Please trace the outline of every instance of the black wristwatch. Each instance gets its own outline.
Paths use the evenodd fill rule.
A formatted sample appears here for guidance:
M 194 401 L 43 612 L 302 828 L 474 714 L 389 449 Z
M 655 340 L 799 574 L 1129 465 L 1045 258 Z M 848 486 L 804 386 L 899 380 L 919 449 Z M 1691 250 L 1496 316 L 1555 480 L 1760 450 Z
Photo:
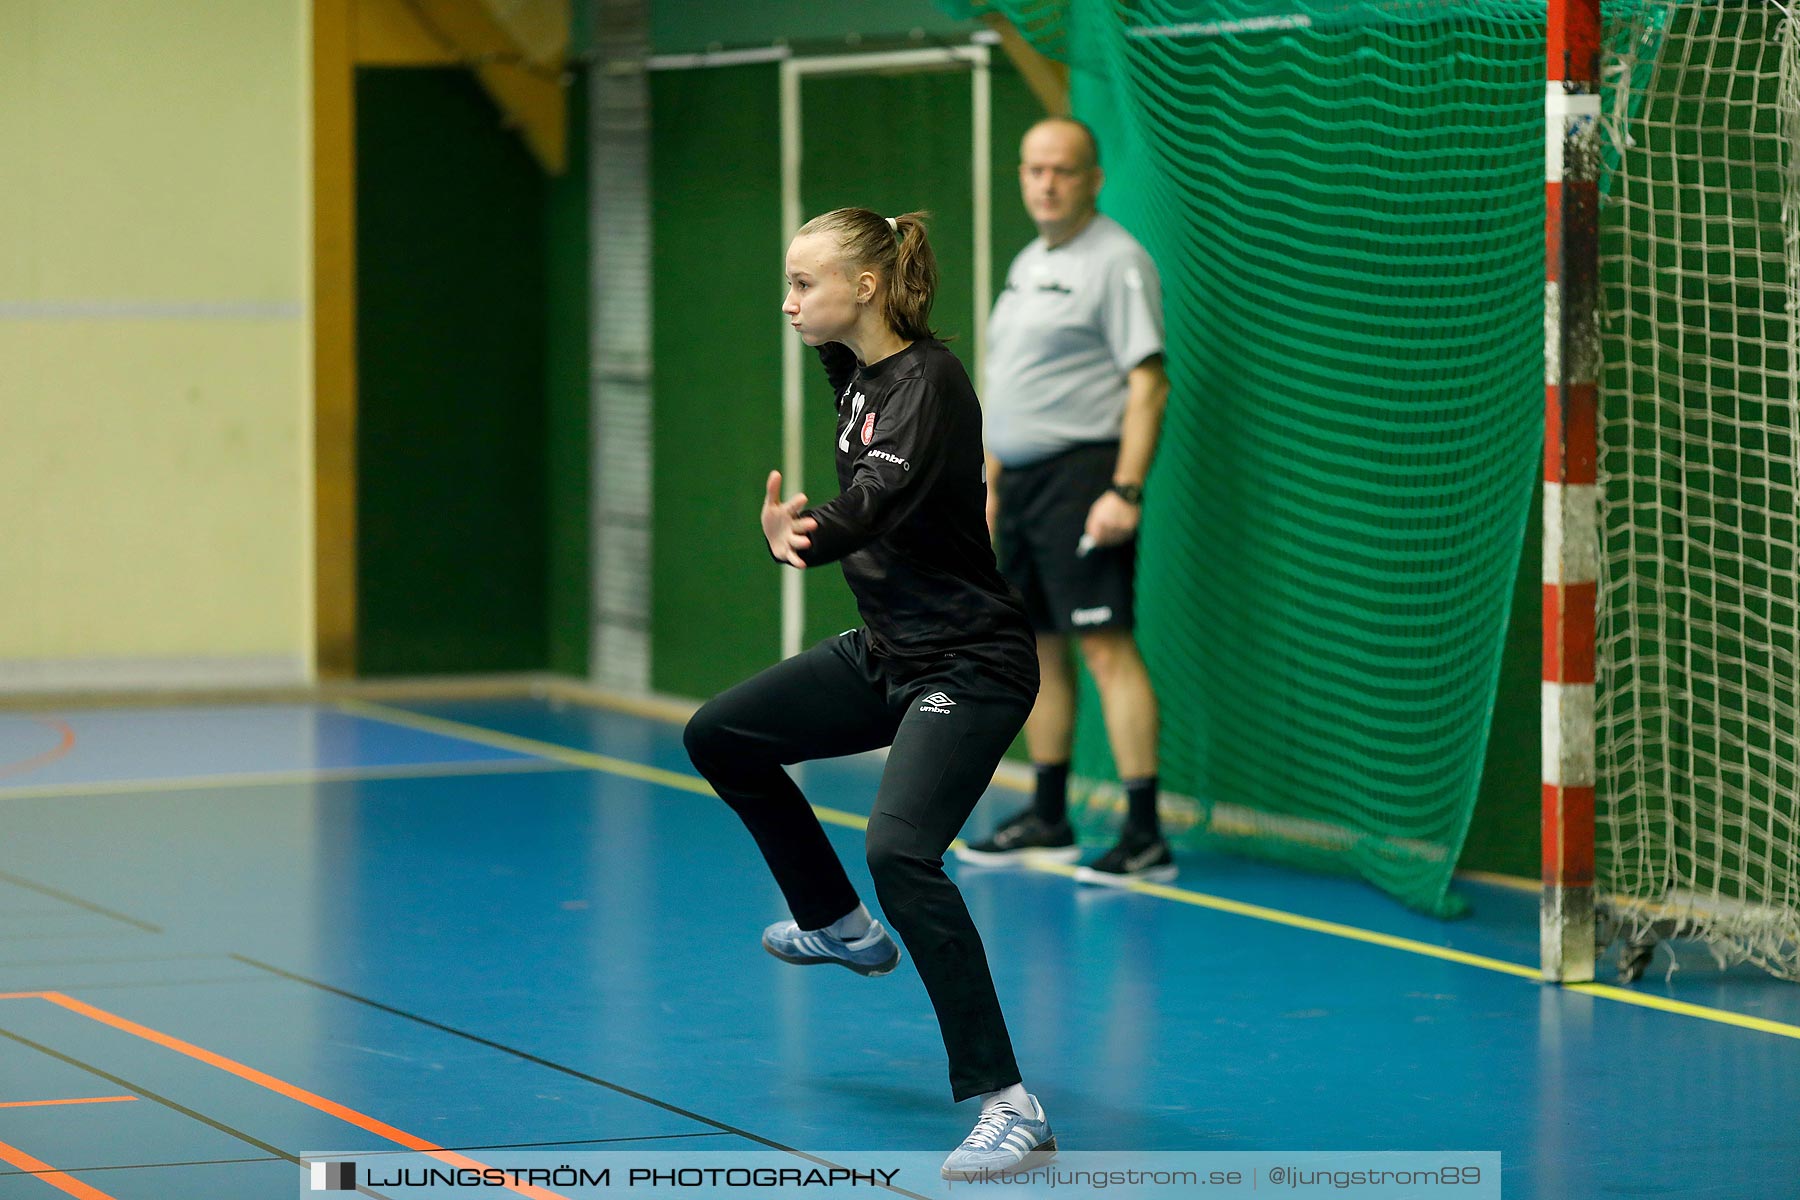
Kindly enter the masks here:
M 1114 481 L 1107 490 L 1117 495 L 1128 503 L 1137 506 L 1141 506 L 1143 497 L 1143 490 L 1141 485 L 1126 482 Z

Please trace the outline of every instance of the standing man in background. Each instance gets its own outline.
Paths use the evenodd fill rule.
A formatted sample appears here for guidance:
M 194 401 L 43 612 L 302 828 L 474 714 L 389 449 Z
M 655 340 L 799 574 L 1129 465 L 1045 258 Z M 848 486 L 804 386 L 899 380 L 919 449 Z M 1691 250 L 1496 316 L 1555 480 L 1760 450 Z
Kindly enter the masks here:
M 1000 569 L 1023 596 L 1037 639 L 1042 687 L 1024 730 L 1036 777 L 1033 806 L 1002 824 L 990 839 L 957 851 L 962 861 L 991 866 L 1038 856 L 1073 862 L 1079 855 L 1066 806 L 1077 692 L 1069 641 L 1075 640 L 1098 687 L 1109 741 L 1129 804 L 1119 843 L 1075 875 L 1082 882 L 1117 885 L 1132 880 L 1169 881 L 1177 872 L 1157 817 L 1158 704 L 1132 632 L 1135 555 L 1145 480 L 1158 440 L 1168 392 L 1159 277 L 1146 251 L 1124 228 L 1095 209 L 1102 178 L 1097 140 L 1087 124 L 1056 116 L 1035 124 L 1021 140 L 1022 199 L 1040 234 L 1014 261 L 989 323 L 984 388 L 989 528 L 998 537 Z

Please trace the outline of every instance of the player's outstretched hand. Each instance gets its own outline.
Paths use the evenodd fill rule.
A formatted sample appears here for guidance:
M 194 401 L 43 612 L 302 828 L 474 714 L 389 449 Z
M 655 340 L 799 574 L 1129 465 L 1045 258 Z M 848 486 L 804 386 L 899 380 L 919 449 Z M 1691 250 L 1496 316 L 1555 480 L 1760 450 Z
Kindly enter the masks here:
M 811 546 L 810 540 L 806 535 L 817 528 L 817 520 L 800 515 L 806 506 L 807 499 L 803 493 L 782 502 L 780 496 L 780 471 L 771 471 L 767 479 L 766 492 L 761 512 L 761 523 L 771 554 L 778 560 L 799 568 L 807 565 L 798 553 Z

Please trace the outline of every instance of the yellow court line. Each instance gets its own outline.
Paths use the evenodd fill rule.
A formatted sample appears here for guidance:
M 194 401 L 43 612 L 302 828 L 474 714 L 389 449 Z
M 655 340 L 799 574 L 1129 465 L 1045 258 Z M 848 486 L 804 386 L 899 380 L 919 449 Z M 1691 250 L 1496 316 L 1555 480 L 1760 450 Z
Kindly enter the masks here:
M 439 778 L 472 775 L 541 772 L 559 767 L 537 759 L 481 763 L 401 765 L 390 768 L 334 768 L 276 772 L 254 772 L 184 777 L 38 785 L 0 788 L 0 802 L 12 800 L 143 794 L 175 791 L 427 778 Z
M 647 697 L 630 696 L 571 682 L 553 680 L 543 686 L 543 691 L 555 700 L 601 710 L 619 712 L 666 722 L 686 722 L 700 707 L 699 703 L 670 697 L 654 696 Z
M 1412 939 L 1382 933 L 1165 885 L 1135 882 L 1128 889 L 1181 903 L 1397 950 L 1537 981 L 1542 977 L 1538 969 Z
M 1134 882 L 1119 888 L 1198 907 L 1482 969 L 1535 982 L 1544 982 L 1537 968 L 1433 944 L 1161 884 Z M 716 794 L 700 778 L 452 721 L 360 701 L 339 701 L 342 710 L 374 719 L 500 748 L 535 754 L 561 762 L 708 795 Z M 1800 1027 L 1597 984 L 1563 984 L 1561 988 L 1623 1003 L 1800 1040 Z M 857 829 L 867 828 L 867 818 L 815 805 L 811 807 L 822 822 Z M 1075 868 L 1066 864 L 1026 861 L 1023 869 L 1072 877 Z
M 551 680 L 538 689 L 553 700 L 605 712 L 615 712 L 654 720 L 667 724 L 684 724 L 701 707 L 700 703 L 667 696 L 636 697 L 562 680 Z M 993 786 L 1028 794 L 1035 789 L 1030 765 L 1007 758 L 999 764 L 992 781 Z M 962 846 L 962 841 L 955 841 L 952 846 Z M 872 753 L 885 754 L 884 748 Z
M 448 719 L 433 717 L 366 701 L 347 699 L 336 702 L 335 707 L 346 713 L 422 731 L 435 733 L 500 749 L 529 754 L 567 764 L 711 796 L 713 790 L 697 777 L 653 767 L 626 760 L 505 733 Z
M 1775 1021 L 1641 993 L 1602 984 L 1563 984 L 1564 990 L 1596 996 L 1638 1006 L 1800 1040 L 1800 1026 Z
M 716 798 L 716 792 L 701 778 L 626 760 L 505 733 L 457 721 L 428 716 L 365 701 L 345 700 L 336 705 L 346 713 L 502 749 L 531 754 L 570 765 L 658 784 Z M 859 830 L 868 827 L 865 817 L 817 805 L 811 805 L 821 822 Z M 959 839 L 952 842 L 952 848 L 965 844 Z
M 637 698 L 579 684 L 553 681 L 543 686 L 542 691 L 555 700 L 605 712 L 615 712 L 670 723 L 685 723 L 701 705 L 696 703 L 668 697 Z M 995 772 L 993 785 L 1028 794 L 1033 789 L 1029 766 L 1013 760 L 1003 760 Z
M 1455 877 L 1473 882 L 1502 887 L 1511 890 L 1536 894 L 1542 890 L 1542 883 L 1535 879 L 1503 873 L 1478 870 L 1458 870 Z

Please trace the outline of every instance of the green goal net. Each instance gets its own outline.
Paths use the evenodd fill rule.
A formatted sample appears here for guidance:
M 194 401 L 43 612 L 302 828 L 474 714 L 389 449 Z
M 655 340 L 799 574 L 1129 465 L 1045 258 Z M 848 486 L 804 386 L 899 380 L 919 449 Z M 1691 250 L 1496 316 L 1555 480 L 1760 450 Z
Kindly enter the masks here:
M 1793 20 L 1776 4 L 1664 1 L 1636 5 L 1610 27 L 1602 245 L 1604 295 L 1601 454 L 1603 565 L 1598 628 L 1596 876 L 1603 914 L 1623 937 L 1627 978 L 1644 969 L 1653 942 L 1673 935 L 1700 936 L 1723 961 L 1751 960 L 1779 975 L 1800 979 L 1800 705 L 1800 355 L 1794 322 L 1800 300 L 1800 45 Z
M 1509 1 L 1384 3 L 996 0 L 973 7 L 1003 14 L 1044 52 L 1071 64 L 1073 110 L 1098 130 L 1106 174 L 1101 207 L 1136 233 L 1163 268 L 1173 393 L 1143 532 L 1139 632 L 1163 702 L 1163 781 L 1198 838 L 1297 865 L 1360 874 L 1413 907 L 1441 914 L 1460 908 L 1449 886 L 1477 793 L 1543 426 L 1544 9 Z M 1076 772 L 1091 781 L 1113 777 L 1098 710 L 1083 703 Z M 1103 824 L 1116 788 L 1099 783 L 1088 815 Z

